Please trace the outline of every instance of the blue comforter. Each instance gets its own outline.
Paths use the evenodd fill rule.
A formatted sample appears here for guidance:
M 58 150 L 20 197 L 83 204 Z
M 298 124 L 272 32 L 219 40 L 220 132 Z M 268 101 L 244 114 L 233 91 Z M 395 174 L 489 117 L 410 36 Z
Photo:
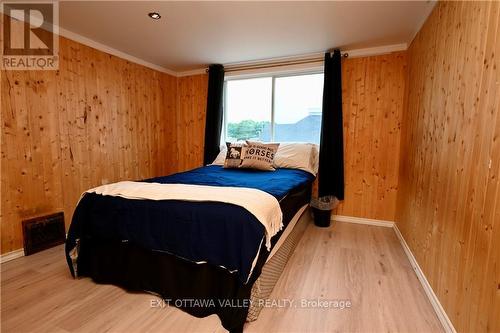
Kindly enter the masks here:
M 229 187 L 241 187 L 258 189 L 273 195 L 278 201 L 285 197 L 289 191 L 297 187 L 314 181 L 314 176 L 307 172 L 295 169 L 278 169 L 275 171 L 264 171 L 249 169 L 225 169 L 221 166 L 211 165 L 172 175 L 144 180 L 147 182 L 152 182 L 170 184 L 188 184 L 214 186 Z
M 91 193 L 85 195 L 76 208 L 68 234 L 67 253 L 76 243 L 76 239 L 80 239 L 80 246 L 97 241 L 114 241 L 129 242 L 147 249 L 169 253 L 194 262 L 204 262 L 223 267 L 238 274 L 239 279 L 244 283 L 249 280 L 252 264 L 265 235 L 265 229 L 255 217 L 245 209 L 239 206 L 215 201 L 211 202 L 193 202 L 173 200 L 156 201 L 152 200 L 134 200 Z M 292 169 L 278 169 L 274 172 L 237 169 L 225 169 L 219 166 L 207 166 L 186 172 L 145 180 L 146 182 L 191 184 L 200 185 L 242 187 L 259 189 L 272 195 L 280 202 L 291 190 L 303 186 L 308 186 L 315 179 L 312 175 L 304 171 Z

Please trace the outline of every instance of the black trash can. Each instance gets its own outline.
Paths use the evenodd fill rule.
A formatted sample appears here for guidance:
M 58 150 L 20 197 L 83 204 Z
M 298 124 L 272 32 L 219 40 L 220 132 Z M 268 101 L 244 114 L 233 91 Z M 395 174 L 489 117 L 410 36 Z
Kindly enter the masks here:
M 312 211 L 315 225 L 319 227 L 329 227 L 331 223 L 331 212 L 338 202 L 337 198 L 334 196 L 325 196 L 318 198 L 312 198 L 310 204 Z
M 316 208 L 313 207 L 312 209 L 314 220 L 315 225 L 319 227 L 328 227 L 330 226 L 331 216 L 331 210 L 323 210 Z

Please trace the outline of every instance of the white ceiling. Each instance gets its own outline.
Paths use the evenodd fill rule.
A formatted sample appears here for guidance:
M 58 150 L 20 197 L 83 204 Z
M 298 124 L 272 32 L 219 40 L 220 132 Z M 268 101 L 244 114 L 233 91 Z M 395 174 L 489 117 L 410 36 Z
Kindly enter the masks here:
M 60 6 L 60 24 L 62 28 L 158 66 L 178 72 L 202 68 L 211 63 L 231 63 L 323 52 L 329 48 L 356 49 L 410 42 L 435 5 L 433 1 L 351 1 L 325 2 L 306 1 L 272 2 L 213 2 L 91 1 L 61 1 Z M 161 20 L 152 20 L 146 15 L 153 11 L 160 12 Z

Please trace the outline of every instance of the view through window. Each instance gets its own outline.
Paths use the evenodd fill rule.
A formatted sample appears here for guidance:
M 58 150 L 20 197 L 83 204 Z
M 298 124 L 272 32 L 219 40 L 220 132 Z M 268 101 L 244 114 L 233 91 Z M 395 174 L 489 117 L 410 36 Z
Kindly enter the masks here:
M 320 136 L 323 84 L 323 73 L 311 74 L 287 76 L 274 76 L 245 79 L 228 80 L 226 83 L 224 113 L 224 131 L 223 140 L 228 141 L 254 140 L 267 142 L 271 141 L 284 142 L 304 142 L 319 143 Z

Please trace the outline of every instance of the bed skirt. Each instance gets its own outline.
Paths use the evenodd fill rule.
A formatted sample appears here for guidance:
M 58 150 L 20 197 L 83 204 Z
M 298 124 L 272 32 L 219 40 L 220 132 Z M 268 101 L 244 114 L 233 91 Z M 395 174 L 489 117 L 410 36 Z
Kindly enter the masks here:
M 281 244 L 277 250 L 263 266 L 261 274 L 254 284 L 251 291 L 251 300 L 246 321 L 248 322 L 255 321 L 258 317 L 265 304 L 264 300 L 268 299 L 273 289 L 281 275 L 289 259 L 292 255 L 304 232 L 311 220 L 310 209 L 306 209 L 299 218 L 297 222 L 282 244 Z

